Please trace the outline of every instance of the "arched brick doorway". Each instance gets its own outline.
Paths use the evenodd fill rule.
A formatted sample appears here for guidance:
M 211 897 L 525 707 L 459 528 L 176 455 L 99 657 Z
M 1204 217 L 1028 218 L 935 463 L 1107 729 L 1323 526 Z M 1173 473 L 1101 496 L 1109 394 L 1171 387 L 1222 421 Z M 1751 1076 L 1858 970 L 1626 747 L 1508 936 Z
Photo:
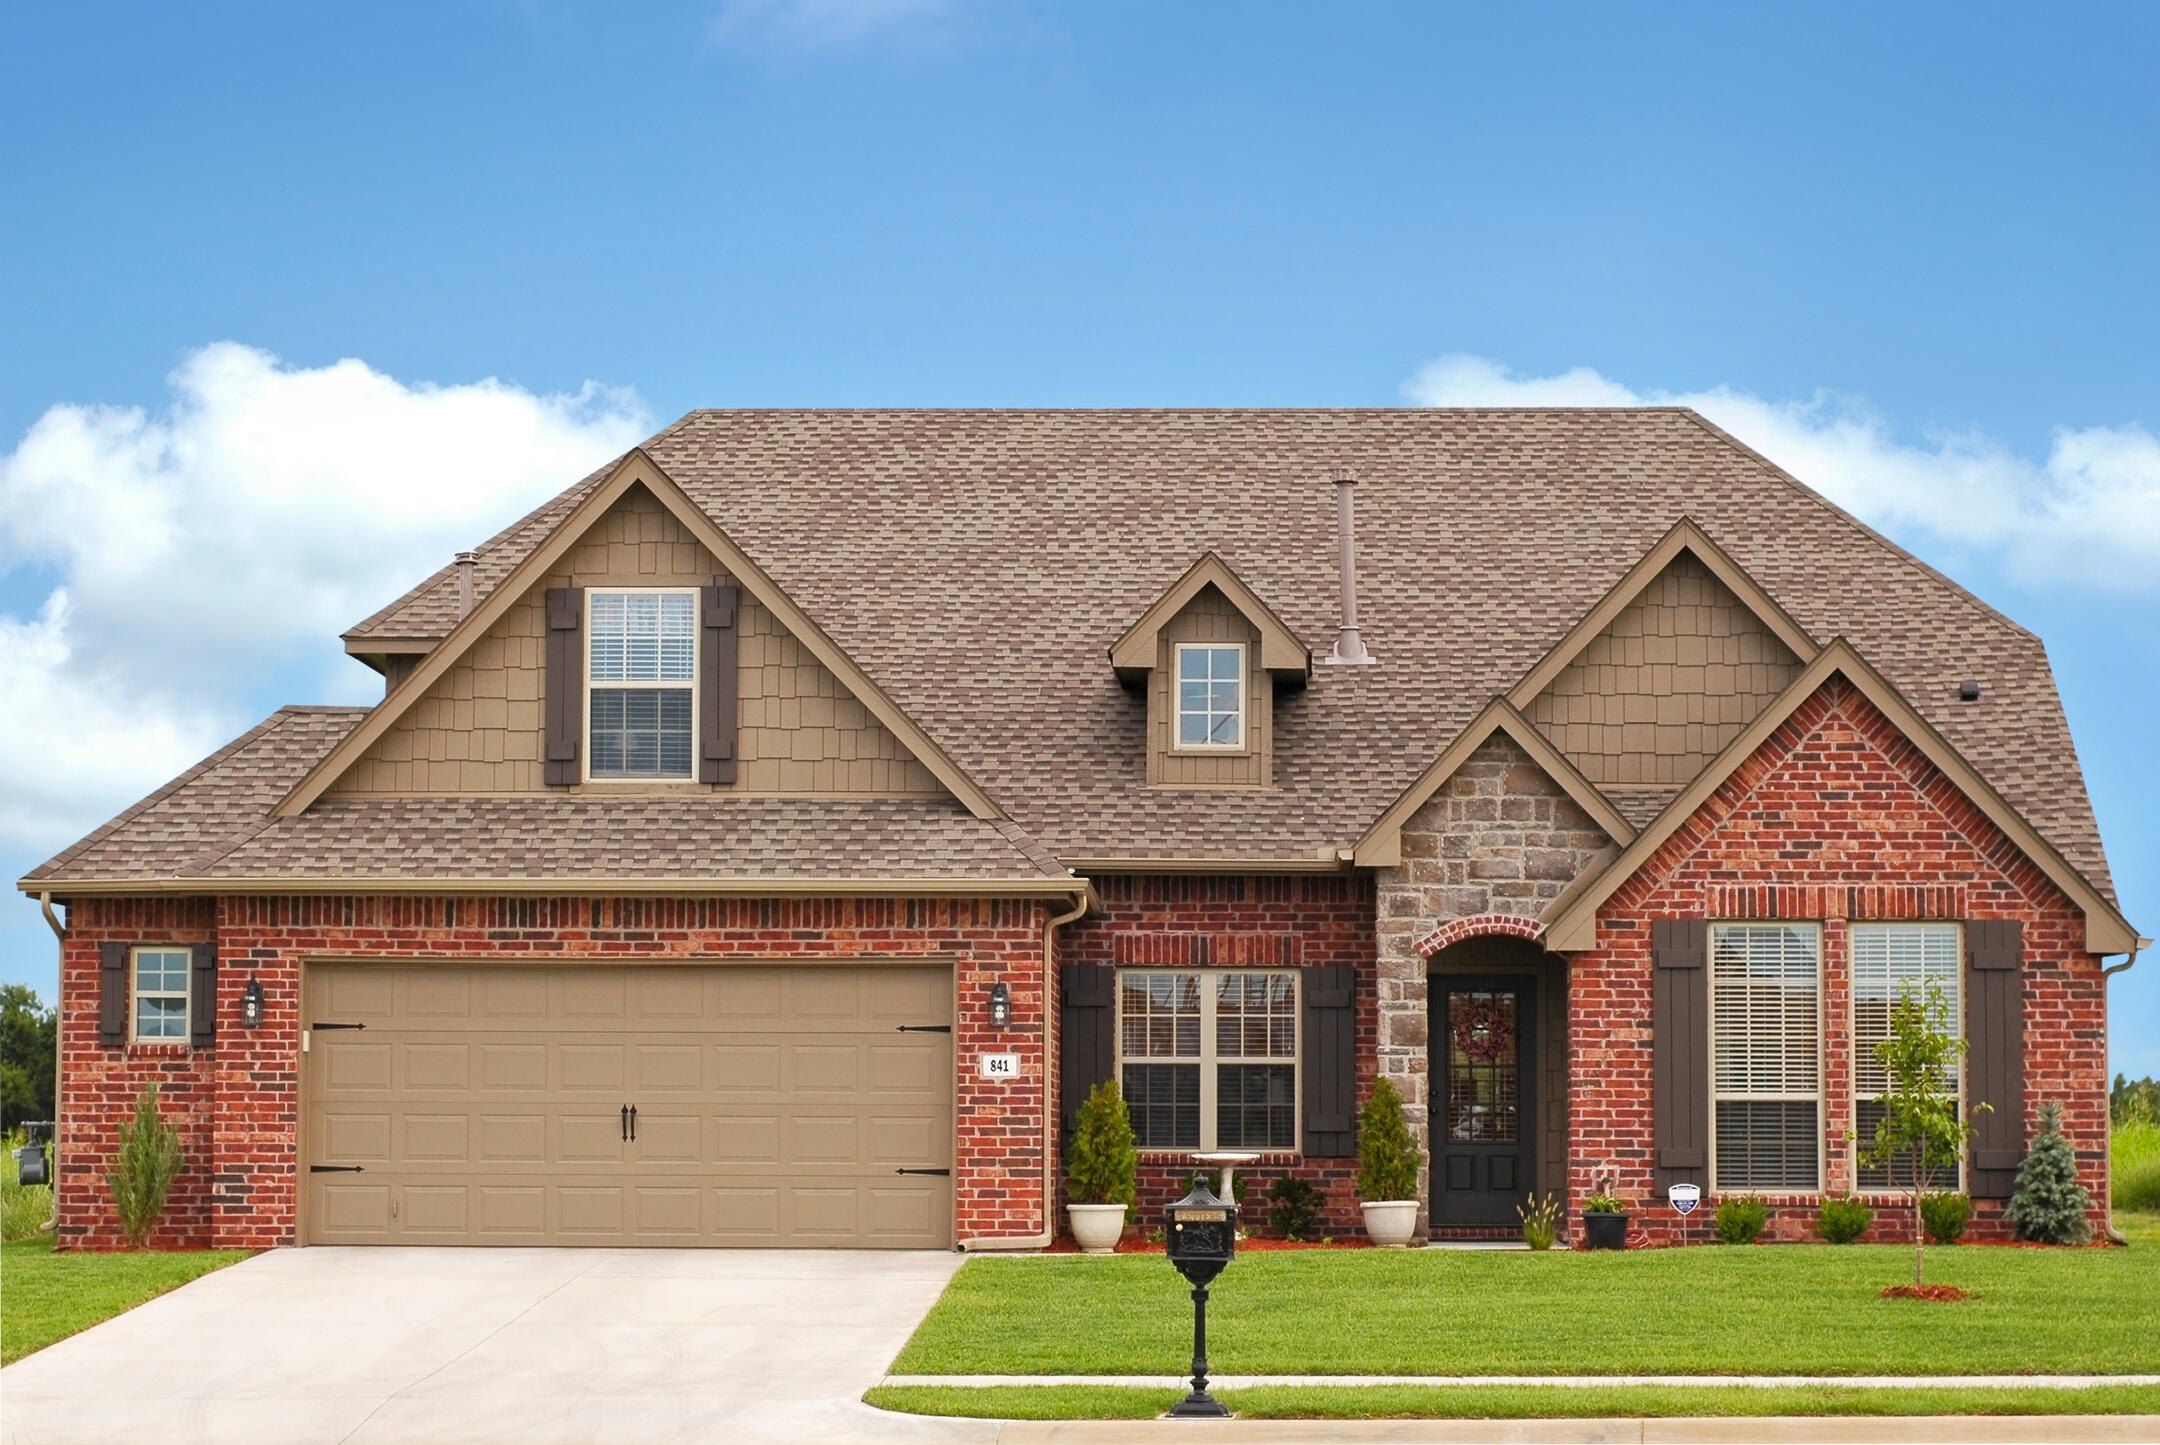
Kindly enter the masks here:
M 1564 1191 L 1566 1175 L 1567 1022 L 1565 961 L 1519 934 L 1487 932 L 1448 943 L 1428 959 L 1430 1122 L 1430 1219 L 1434 1232 L 1513 1232 L 1520 1227 L 1516 1209 L 1533 1193 Z

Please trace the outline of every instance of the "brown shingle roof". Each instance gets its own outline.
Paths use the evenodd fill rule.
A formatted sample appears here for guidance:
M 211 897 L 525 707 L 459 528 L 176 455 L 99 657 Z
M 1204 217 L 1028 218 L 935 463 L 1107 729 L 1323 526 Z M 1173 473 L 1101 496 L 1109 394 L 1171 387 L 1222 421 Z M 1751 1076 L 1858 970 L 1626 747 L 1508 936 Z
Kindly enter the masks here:
M 1678 409 L 1508 411 L 1392 409 L 1308 411 L 772 411 L 691 413 L 646 444 L 649 453 L 1022 827 L 1062 858 L 1314 859 L 1351 842 L 1487 702 L 1517 681 L 1682 516 L 1691 517 L 1818 639 L 1849 639 L 2085 876 L 2110 889 L 2096 824 L 2043 647 L 2036 638 L 1693 415 Z M 1361 630 L 1380 667 L 1318 670 L 1307 690 L 1279 694 L 1273 790 L 1170 793 L 1145 787 L 1144 700 L 1117 685 L 1105 649 L 1204 552 L 1213 549 L 1302 637 L 1328 639 L 1337 621 L 1332 475 L 1344 466 L 1357 472 Z M 346 635 L 357 651 L 372 639 L 441 637 L 456 619 L 455 579 L 447 568 Z M 480 548 L 479 586 L 491 589 L 603 473 L 595 474 Z M 1982 703 L 1955 701 L 1963 678 L 1982 681 Z

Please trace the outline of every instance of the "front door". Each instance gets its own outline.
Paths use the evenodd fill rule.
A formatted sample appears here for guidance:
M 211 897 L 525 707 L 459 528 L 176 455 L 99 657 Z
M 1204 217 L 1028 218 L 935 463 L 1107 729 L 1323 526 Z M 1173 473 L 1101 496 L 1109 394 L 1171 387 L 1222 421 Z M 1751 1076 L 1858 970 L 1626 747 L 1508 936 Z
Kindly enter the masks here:
M 1535 1114 L 1532 1095 L 1535 1077 L 1535 980 L 1528 978 L 1434 978 L 1431 982 L 1435 1026 L 1431 1035 L 1431 1077 L 1434 1081 L 1432 1203 L 1431 1218 L 1437 1226 L 1519 1226 L 1517 1207 L 1535 1190 Z

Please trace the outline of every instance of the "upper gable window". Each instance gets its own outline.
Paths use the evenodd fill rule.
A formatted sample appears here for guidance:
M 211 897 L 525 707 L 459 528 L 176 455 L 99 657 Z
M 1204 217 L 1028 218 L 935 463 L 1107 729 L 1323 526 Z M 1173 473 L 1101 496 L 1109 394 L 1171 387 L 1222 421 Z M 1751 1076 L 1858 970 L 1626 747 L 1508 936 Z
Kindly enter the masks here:
M 639 779 L 688 779 L 692 778 L 698 617 L 698 598 L 695 589 L 592 590 L 588 591 L 588 777 L 598 780 Z
M 1245 745 L 1245 646 L 1238 644 L 1178 644 L 1175 649 L 1177 703 L 1175 746 L 1180 749 L 1242 749 Z

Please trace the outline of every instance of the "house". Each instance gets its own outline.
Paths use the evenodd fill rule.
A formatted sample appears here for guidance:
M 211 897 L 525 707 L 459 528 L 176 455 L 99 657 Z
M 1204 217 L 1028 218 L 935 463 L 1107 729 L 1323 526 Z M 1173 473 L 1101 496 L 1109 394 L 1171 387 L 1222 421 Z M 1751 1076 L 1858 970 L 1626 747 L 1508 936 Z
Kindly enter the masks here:
M 1326 1188 L 1333 1229 L 1352 1231 L 1355 1108 L 1382 1072 L 1399 1084 L 1429 1156 L 1425 1227 L 1438 1236 L 1512 1231 L 1526 1193 L 1581 1198 L 1607 1169 L 1653 1238 L 1680 1238 L 1667 1186 L 1760 1194 L 1790 1237 L 1826 1192 L 1890 1187 L 1855 1159 L 1880 1084 L 1870 1050 L 1900 989 L 1934 987 L 1970 1042 L 1959 1085 L 1980 1130 L 1959 1171 L 1993 1237 L 2038 1104 L 2060 1100 L 2087 1186 L 2106 1198 L 2105 973 L 2142 944 L 2122 915 L 2042 642 L 1688 410 L 694 412 L 354 626 L 344 646 L 386 678 L 375 707 L 286 707 L 20 882 L 64 909 L 59 1238 L 81 1248 L 115 1241 L 101 1174 L 138 1088 L 156 1079 L 189 1151 L 164 1229 L 172 1241 L 253 1246 L 342 1243 L 1041 1247 L 1058 1222 L 1059 1138 L 1095 1081 L 1120 1079 L 1143 1145 L 1143 1207 L 1179 1192 L 1196 1150 L 1243 1149 Z

